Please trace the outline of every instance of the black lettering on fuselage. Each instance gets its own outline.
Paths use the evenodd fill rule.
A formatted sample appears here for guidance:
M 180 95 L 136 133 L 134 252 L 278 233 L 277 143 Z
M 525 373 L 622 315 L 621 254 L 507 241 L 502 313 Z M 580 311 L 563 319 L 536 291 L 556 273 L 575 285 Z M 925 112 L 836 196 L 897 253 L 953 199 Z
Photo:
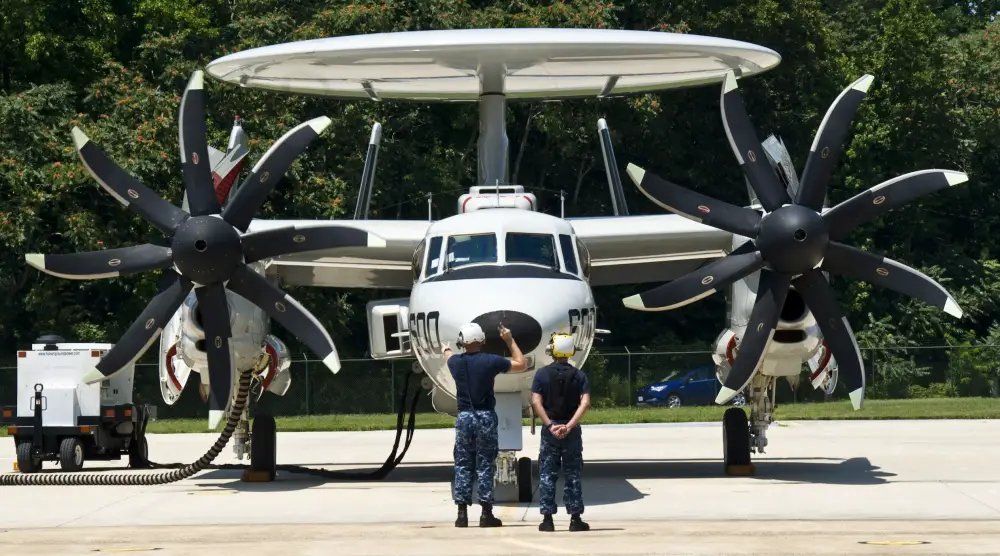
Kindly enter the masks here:
M 409 332 L 411 340 L 414 345 L 428 352 L 437 351 L 441 349 L 441 345 L 439 325 L 439 311 L 433 311 L 425 313 L 423 312 L 409 314 Z M 433 320 L 433 327 L 430 325 Z
M 588 308 L 580 309 L 569 309 L 568 316 L 570 328 L 570 332 L 580 344 L 587 344 L 591 339 L 591 334 L 594 324 L 594 317 L 595 311 Z

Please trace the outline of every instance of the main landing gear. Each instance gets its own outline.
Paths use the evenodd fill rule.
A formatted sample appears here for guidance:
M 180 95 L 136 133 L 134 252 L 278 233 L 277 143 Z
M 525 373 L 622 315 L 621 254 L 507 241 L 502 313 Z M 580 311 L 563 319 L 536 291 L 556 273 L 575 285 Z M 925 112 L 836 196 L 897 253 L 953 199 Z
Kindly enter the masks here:
M 753 378 L 744 393 L 751 410 L 749 418 L 742 407 L 730 407 L 723 415 L 723 454 L 724 468 L 727 475 L 736 476 L 751 476 L 755 474 L 755 467 L 751 460 L 751 453 L 764 453 L 764 449 L 767 445 L 766 430 L 773 420 L 774 398 L 776 378 L 758 373 Z
M 250 467 L 244 470 L 242 477 L 243 482 L 270 482 L 276 479 L 276 423 L 273 416 L 266 414 L 259 414 L 253 420 L 250 438 Z

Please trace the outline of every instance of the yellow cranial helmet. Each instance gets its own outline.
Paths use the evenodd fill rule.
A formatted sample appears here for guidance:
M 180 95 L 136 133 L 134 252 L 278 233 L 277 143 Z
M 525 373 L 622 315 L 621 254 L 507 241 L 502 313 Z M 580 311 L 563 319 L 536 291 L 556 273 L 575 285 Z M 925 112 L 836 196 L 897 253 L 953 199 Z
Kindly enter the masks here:
M 552 356 L 556 358 L 571 357 L 575 352 L 575 344 L 572 335 L 565 333 L 556 333 L 551 336 L 550 341 L 546 351 Z

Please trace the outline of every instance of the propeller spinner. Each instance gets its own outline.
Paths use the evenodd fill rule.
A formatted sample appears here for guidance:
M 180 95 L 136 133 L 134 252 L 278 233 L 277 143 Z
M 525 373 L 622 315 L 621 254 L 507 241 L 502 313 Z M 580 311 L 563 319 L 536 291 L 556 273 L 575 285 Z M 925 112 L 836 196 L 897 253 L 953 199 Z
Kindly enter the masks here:
M 286 133 L 263 155 L 223 211 L 216 196 L 209 166 L 204 110 L 203 73 L 197 70 L 191 77 L 183 95 L 179 117 L 180 152 L 184 184 L 190 206 L 190 214 L 168 202 L 119 167 L 77 127 L 72 130 L 76 150 L 88 171 L 110 195 L 164 233 L 170 240 L 170 248 L 148 244 L 90 252 L 56 255 L 27 254 L 27 264 L 54 276 L 79 280 L 107 278 L 160 269 L 166 271 L 158 292 L 122 337 L 83 380 L 88 384 L 106 380 L 143 355 L 193 288 L 201 309 L 208 354 L 210 414 L 221 416 L 233 394 L 233 356 L 228 342 L 232 335 L 226 289 L 252 301 L 306 344 L 335 374 L 341 368 L 334 342 L 319 321 L 297 301 L 246 265 L 283 254 L 351 246 L 385 247 L 385 240 L 362 230 L 338 225 L 292 226 L 246 234 L 252 218 L 298 155 L 332 123 L 326 116 L 309 120 Z
M 762 207 L 764 213 L 716 200 L 667 181 L 630 163 L 626 170 L 641 192 L 656 204 L 676 214 L 750 239 L 726 256 L 676 280 L 622 300 L 628 308 L 649 311 L 669 310 L 697 301 L 757 271 L 761 271 L 756 300 L 736 358 L 715 402 L 725 404 L 748 384 L 761 363 L 774 334 L 787 293 L 793 285 L 809 307 L 840 366 L 840 373 L 856 410 L 863 405 L 865 381 L 863 364 L 854 334 L 824 275 L 824 271 L 881 285 L 929 303 L 960 319 L 962 311 L 952 296 L 931 278 L 898 262 L 839 242 L 859 225 L 917 197 L 967 181 L 967 174 L 946 170 L 925 170 L 906 174 L 875 186 L 821 213 L 829 181 L 854 115 L 874 78 L 867 74 L 843 90 L 827 111 L 812 144 L 796 197 L 793 201 L 769 165 L 739 93 L 733 71 L 725 76 L 721 97 L 721 111 L 729 143 Z

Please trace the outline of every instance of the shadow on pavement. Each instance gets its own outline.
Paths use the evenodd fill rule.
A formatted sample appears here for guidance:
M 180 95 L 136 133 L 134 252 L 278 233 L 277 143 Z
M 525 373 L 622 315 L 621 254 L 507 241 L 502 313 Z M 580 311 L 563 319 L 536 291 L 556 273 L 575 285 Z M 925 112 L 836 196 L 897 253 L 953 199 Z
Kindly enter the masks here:
M 585 461 L 583 473 L 585 494 L 588 505 L 616 504 L 640 499 L 648 495 L 639 491 L 630 483 L 629 479 L 652 479 L 675 480 L 705 479 L 758 480 L 837 485 L 875 485 L 887 483 L 895 474 L 880 469 L 865 458 L 853 458 L 845 460 L 826 458 L 783 460 L 778 457 L 756 461 L 756 475 L 752 477 L 726 477 L 720 460 L 595 460 Z M 240 481 L 240 472 L 233 470 L 216 470 L 199 475 L 195 480 L 199 487 L 221 488 L 248 492 L 291 491 L 333 485 L 338 489 L 377 490 L 382 483 L 400 484 L 405 483 L 427 484 L 436 483 L 449 487 L 453 477 L 453 465 L 449 462 L 402 464 L 383 479 L 329 479 L 303 474 L 279 471 L 276 481 L 269 483 L 247 483 Z M 363 472 L 376 470 L 378 466 L 345 468 L 337 463 L 337 471 Z M 535 499 L 537 503 L 537 462 L 534 466 Z M 557 493 L 561 495 L 563 480 L 557 484 Z M 309 467 L 320 468 L 328 466 L 318 464 Z M 199 483 L 205 480 L 226 482 Z

